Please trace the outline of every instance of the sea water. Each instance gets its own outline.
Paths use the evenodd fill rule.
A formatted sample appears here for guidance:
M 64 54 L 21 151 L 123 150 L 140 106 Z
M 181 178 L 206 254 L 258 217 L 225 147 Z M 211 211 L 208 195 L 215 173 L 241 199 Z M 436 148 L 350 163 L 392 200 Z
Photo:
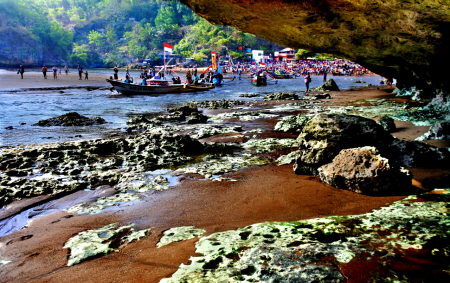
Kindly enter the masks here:
M 106 84 L 104 89 L 99 90 L 73 89 L 58 90 L 10 92 L 0 89 L 0 146 L 13 146 L 21 144 L 40 144 L 85 139 L 100 138 L 113 135 L 119 131 L 125 130 L 127 120 L 134 115 L 153 113 L 164 113 L 167 108 L 183 104 L 188 101 L 198 101 L 231 99 L 252 101 L 257 100 L 262 100 L 265 94 L 283 91 L 305 91 L 304 78 L 300 77 L 295 79 L 281 79 L 276 83 L 268 78 L 268 85 L 259 87 L 253 86 L 248 78 L 230 80 L 226 78 L 224 85 L 208 91 L 191 93 L 165 94 L 160 96 L 134 95 L 124 95 L 109 91 Z M 39 121 L 63 115 L 69 112 L 75 112 L 88 117 L 102 117 L 109 123 L 101 125 L 81 127 L 64 127 L 56 126 L 48 127 L 32 126 Z M 341 89 L 348 89 L 352 87 L 360 87 L 366 84 L 353 83 L 357 80 L 363 80 L 368 84 L 379 85 L 382 77 L 375 75 L 358 77 L 342 76 L 331 76 L 327 78 L 333 78 Z M 114 73 L 109 69 L 88 69 L 90 75 L 103 75 L 107 78 Z M 320 86 L 323 82 L 323 76 L 312 76 L 310 87 Z M 243 98 L 238 95 L 251 93 L 261 94 L 259 98 Z M 130 75 L 138 79 L 140 72 L 133 70 Z M 124 76 L 122 69 L 119 73 L 119 77 Z M 4 129 L 10 126 L 14 129 Z M 0 73 L 6 71 L 0 69 Z

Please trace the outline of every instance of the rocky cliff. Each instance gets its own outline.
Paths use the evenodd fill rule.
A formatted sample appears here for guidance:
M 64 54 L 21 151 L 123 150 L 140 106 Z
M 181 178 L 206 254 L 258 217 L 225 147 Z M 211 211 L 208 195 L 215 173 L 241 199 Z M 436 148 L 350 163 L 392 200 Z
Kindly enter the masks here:
M 32 35 L 26 32 L 19 33 L 15 30 L 9 29 L 2 29 L 0 32 L 0 65 L 6 67 L 11 67 L 18 68 L 20 64 L 27 66 L 36 65 L 42 61 L 43 56 L 43 52 L 42 47 L 36 39 L 32 37 Z
M 450 46 L 450 0 L 444 0 L 291 0 L 179 0 L 198 14 L 215 24 L 229 25 L 267 39 L 284 46 L 306 49 L 317 53 L 330 53 L 356 62 L 383 76 L 396 78 L 402 83 L 406 84 L 439 86 L 446 81 L 447 68 L 450 62 L 450 57 L 446 54 Z

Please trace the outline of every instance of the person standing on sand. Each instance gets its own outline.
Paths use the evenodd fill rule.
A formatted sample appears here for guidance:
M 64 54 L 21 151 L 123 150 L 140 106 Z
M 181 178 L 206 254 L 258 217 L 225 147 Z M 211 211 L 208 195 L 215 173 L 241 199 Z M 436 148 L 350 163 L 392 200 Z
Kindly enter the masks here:
M 68 74 L 68 67 L 69 66 L 65 65 L 64 70 L 66 74 L 67 76 Z
M 88 80 L 88 71 L 85 71 L 85 80 Z
M 43 73 L 44 79 L 47 79 L 47 73 L 46 75 L 47 71 L 47 67 L 45 65 L 42 67 L 42 71 Z
M 79 64 L 77 69 L 79 74 L 79 80 L 82 80 L 82 76 L 83 70 L 81 66 Z
M 118 80 L 118 71 L 119 71 L 117 66 L 115 66 L 114 69 L 114 80 Z
M 24 68 L 21 64 L 17 73 L 19 74 L 20 72 L 21 76 L 21 79 L 23 79 L 23 74 L 25 71 L 24 72 Z
M 326 82 L 327 76 L 327 71 L 325 70 L 324 69 L 323 82 Z
M 58 79 L 57 78 L 57 69 L 55 65 L 52 69 L 53 73 L 54 80 Z
M 62 68 L 58 67 L 58 74 L 61 75 L 61 69 Z
M 309 90 L 309 85 L 311 81 L 310 73 L 308 71 L 307 75 L 304 76 L 304 80 L 306 87 L 306 91 L 304 92 L 308 92 Z

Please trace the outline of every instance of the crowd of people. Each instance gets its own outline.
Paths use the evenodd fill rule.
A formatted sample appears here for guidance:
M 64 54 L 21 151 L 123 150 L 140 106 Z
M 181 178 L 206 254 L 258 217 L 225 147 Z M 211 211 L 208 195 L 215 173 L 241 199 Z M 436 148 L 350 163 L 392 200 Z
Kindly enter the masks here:
M 344 60 L 305 60 L 293 63 L 277 62 L 268 63 L 263 67 L 257 64 L 243 63 L 239 63 L 233 66 L 227 66 L 223 67 L 227 72 L 236 73 L 240 71 L 244 73 L 253 73 L 260 69 L 264 69 L 268 72 L 273 73 L 277 72 L 286 73 L 290 73 L 296 75 L 305 75 L 308 73 L 311 75 L 321 75 L 330 74 L 334 76 L 344 75 L 353 76 L 359 76 L 371 74 L 369 70 L 356 63 L 350 61 Z

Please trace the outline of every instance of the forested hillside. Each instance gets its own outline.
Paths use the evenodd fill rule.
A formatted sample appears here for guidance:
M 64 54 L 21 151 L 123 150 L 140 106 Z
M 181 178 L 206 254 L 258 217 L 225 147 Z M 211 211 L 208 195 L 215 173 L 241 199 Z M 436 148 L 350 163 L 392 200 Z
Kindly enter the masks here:
M 162 52 L 163 42 L 174 45 L 174 52 L 185 57 L 192 57 L 200 61 L 212 51 L 220 53 L 229 50 L 237 59 L 245 54 L 237 51 L 237 46 L 247 46 L 251 48 L 271 51 L 279 47 L 270 42 L 252 35 L 243 33 L 233 28 L 213 25 L 192 13 L 187 7 L 177 1 L 145 0 L 1 0 L 0 5 L 1 24 L 0 35 L 1 65 L 8 65 L 22 63 L 30 65 L 62 63 L 81 64 L 85 66 L 111 66 L 115 64 L 129 64 L 131 60 L 149 58 L 156 61 L 158 53 Z
M 56 21 L 49 21 L 44 7 L 36 6 L 34 0 L 2 0 L 0 3 L 0 61 L 3 66 L 16 65 L 20 63 L 28 65 L 32 65 L 42 61 L 57 61 L 68 57 L 72 51 L 72 34 L 59 25 Z

